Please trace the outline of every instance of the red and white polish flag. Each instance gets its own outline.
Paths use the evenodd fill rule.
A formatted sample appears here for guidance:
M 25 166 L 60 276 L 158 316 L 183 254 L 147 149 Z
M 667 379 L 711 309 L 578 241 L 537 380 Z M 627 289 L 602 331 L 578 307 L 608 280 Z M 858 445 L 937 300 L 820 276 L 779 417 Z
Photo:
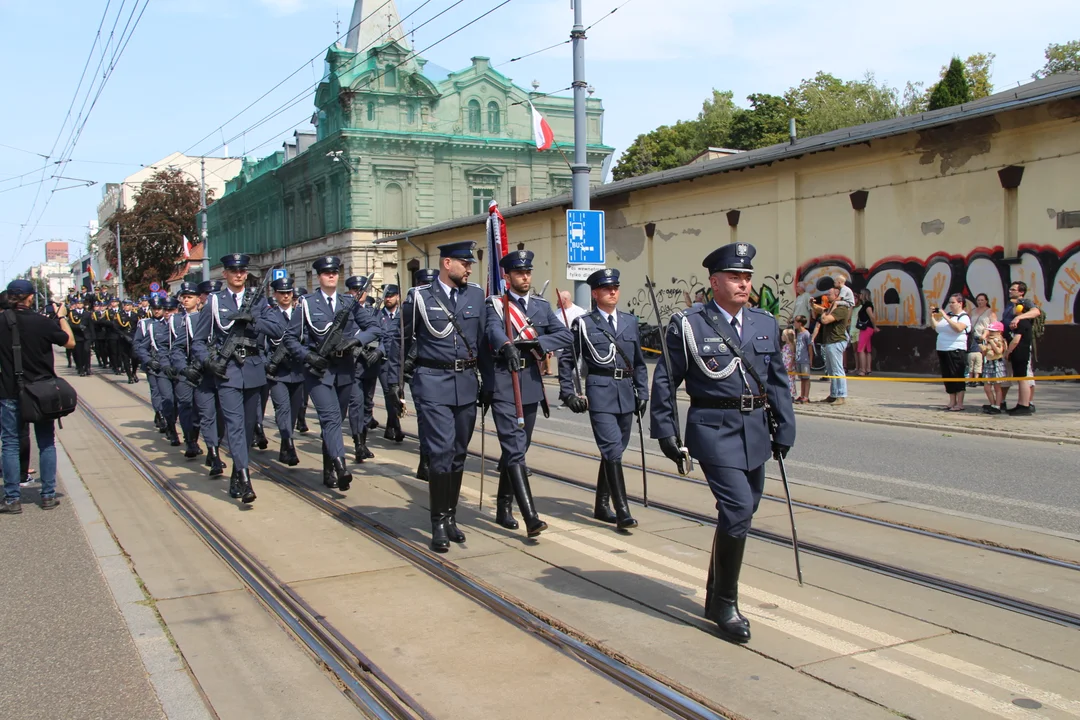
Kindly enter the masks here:
M 535 144 L 538 151 L 548 150 L 552 145 L 554 140 L 553 131 L 544 117 L 536 109 L 530 101 L 530 107 Z
M 191 244 L 185 234 L 182 238 L 182 245 L 181 250 L 183 259 L 187 259 L 190 258 L 191 250 Z

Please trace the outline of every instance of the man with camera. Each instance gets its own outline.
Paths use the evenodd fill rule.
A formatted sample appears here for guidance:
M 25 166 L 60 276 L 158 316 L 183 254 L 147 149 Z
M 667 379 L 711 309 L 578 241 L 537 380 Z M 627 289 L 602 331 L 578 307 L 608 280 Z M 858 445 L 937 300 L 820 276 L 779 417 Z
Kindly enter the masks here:
M 0 438 L 4 476 L 4 500 L 0 505 L 0 514 L 16 514 L 22 512 L 19 481 L 22 477 L 19 462 L 21 414 L 19 380 L 16 376 L 15 342 L 12 331 L 12 324 L 18 331 L 20 359 L 24 383 L 55 377 L 52 345 L 71 349 L 75 348 L 75 340 L 67 318 L 68 306 L 59 305 L 54 320 L 32 311 L 35 289 L 31 282 L 17 278 L 7 285 L 6 297 L 0 304 L 0 383 Z M 34 423 L 39 454 L 42 509 L 53 509 L 58 503 L 55 494 L 56 456 L 53 420 Z

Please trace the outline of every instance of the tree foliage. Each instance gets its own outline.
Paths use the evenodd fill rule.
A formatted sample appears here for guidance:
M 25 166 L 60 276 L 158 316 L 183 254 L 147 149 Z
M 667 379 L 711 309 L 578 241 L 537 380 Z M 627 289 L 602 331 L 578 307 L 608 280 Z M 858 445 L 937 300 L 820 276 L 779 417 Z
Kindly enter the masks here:
M 177 169 L 161 170 L 143 185 L 135 197 L 134 208 L 116 212 L 109 221 L 113 229 L 119 224 L 120 230 L 124 285 L 128 294 L 145 294 L 153 281 L 164 283 L 173 273 L 181 257 L 182 239 L 185 235 L 193 243 L 198 240 L 197 221 L 200 205 L 198 184 L 184 176 L 183 171 Z M 106 245 L 106 257 L 111 266 L 116 267 L 116 243 Z M 212 201 L 212 190 L 208 190 L 207 203 Z
M 1044 53 L 1046 62 L 1042 68 L 1034 73 L 1032 77 L 1037 80 L 1053 74 L 1068 72 L 1080 72 L 1080 40 L 1075 40 L 1062 44 L 1053 43 L 1048 45 Z
M 963 63 L 959 57 L 953 57 L 943 77 L 932 89 L 928 101 L 927 110 L 935 110 L 958 105 L 971 101 L 971 89 L 967 80 Z

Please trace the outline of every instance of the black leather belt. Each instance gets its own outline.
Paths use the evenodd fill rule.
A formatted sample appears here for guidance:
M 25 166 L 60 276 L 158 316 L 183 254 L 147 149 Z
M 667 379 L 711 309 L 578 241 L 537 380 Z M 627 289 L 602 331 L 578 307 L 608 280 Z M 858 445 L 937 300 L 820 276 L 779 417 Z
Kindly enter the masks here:
M 530 352 L 521 356 L 520 360 L 520 364 L 518 368 L 519 371 L 538 364 L 534 355 Z M 506 362 L 500 358 L 495 360 L 495 365 L 501 369 L 507 369 L 508 367 Z
M 457 372 L 461 372 L 468 369 L 472 369 L 476 367 L 477 363 L 476 359 L 459 359 L 452 361 L 439 361 L 422 358 L 418 358 L 416 362 L 417 366 L 428 368 L 446 370 L 452 370 Z
M 762 395 L 755 396 L 749 395 L 732 398 L 701 398 L 691 397 L 690 406 L 694 407 L 712 409 L 733 409 L 748 412 L 754 409 L 759 409 L 765 406 L 766 400 L 766 396 Z
M 630 379 L 632 378 L 632 372 L 628 370 L 620 368 L 600 368 L 598 369 L 590 369 L 587 374 L 591 375 L 611 377 L 617 380 Z

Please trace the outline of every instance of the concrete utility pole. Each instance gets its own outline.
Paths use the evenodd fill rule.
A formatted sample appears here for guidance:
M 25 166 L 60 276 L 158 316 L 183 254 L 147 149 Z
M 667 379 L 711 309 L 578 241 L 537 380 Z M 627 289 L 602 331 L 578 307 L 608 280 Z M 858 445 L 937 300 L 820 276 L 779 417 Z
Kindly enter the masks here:
M 200 233 L 203 250 L 202 275 L 203 281 L 210 281 L 210 257 L 207 245 L 208 240 L 206 202 L 205 167 L 205 157 L 201 157 L 200 205 Z
M 121 236 L 121 227 L 118 221 L 116 224 L 116 238 L 117 260 L 117 275 L 118 295 L 121 301 L 124 299 L 124 289 L 122 265 Z
M 590 170 L 587 158 L 587 139 L 586 94 L 584 43 L 586 38 L 582 17 L 582 0 L 571 0 L 574 11 L 574 24 L 571 34 L 573 58 L 574 138 L 574 162 L 572 166 L 572 201 L 573 209 L 584 210 L 590 209 Z M 589 285 L 583 281 L 575 281 L 574 286 L 575 304 L 587 309 L 591 307 L 591 295 Z

